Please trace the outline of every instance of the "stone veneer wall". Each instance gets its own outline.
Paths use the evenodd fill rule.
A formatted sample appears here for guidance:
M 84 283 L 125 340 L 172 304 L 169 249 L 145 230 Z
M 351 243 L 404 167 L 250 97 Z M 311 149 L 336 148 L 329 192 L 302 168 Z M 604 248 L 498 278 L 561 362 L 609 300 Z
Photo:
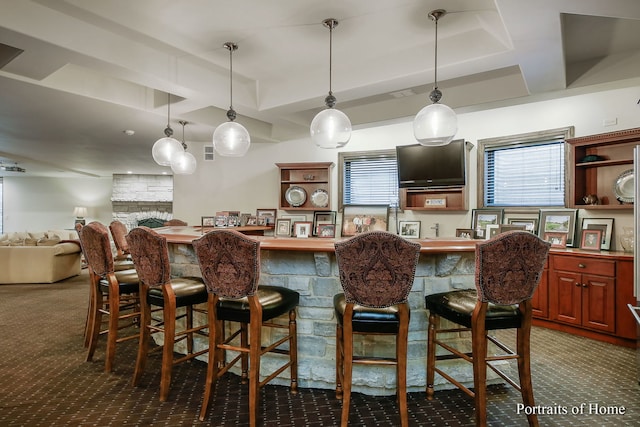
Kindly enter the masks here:
M 309 387 L 331 389 L 335 387 L 335 342 L 336 324 L 333 306 L 333 295 L 342 292 L 334 253 L 264 250 L 261 253 L 261 271 L 260 284 L 284 286 L 299 292 L 301 297 L 297 320 L 298 336 L 298 381 L 301 387 Z M 426 295 L 454 289 L 474 288 L 475 254 L 471 252 L 441 254 L 421 254 L 413 288 L 409 297 L 411 312 L 408 353 L 407 381 L 409 392 L 424 392 L 426 380 L 426 348 L 428 317 L 423 301 Z M 395 367 L 354 365 L 353 391 L 376 395 L 390 395 L 395 393 Z M 169 244 L 172 276 L 201 276 L 191 245 L 179 244 Z M 382 336 L 357 337 L 354 341 L 354 351 L 386 356 L 396 353 L 394 339 Z M 457 378 L 468 384 L 473 382 L 471 363 L 458 361 L 448 361 L 448 370 Z M 458 345 L 467 345 L 470 352 L 470 336 L 461 339 L 459 333 L 452 333 L 449 338 Z M 264 373 L 271 371 L 280 361 L 267 358 L 263 359 Z M 288 385 L 288 370 L 273 381 L 278 384 Z M 436 374 L 436 388 L 452 387 Z
M 112 219 L 123 222 L 129 230 L 137 226 L 139 220 L 149 218 L 156 218 L 168 220 L 172 218 L 173 194 L 173 177 L 169 175 L 148 175 L 114 174 L 112 188 Z

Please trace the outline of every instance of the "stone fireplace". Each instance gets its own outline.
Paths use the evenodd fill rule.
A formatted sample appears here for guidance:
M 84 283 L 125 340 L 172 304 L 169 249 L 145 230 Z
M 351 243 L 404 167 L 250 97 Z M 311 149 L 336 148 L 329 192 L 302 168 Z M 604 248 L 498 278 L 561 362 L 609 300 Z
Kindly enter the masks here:
M 135 228 L 141 220 L 159 220 L 163 222 L 172 218 L 173 194 L 173 177 L 166 175 L 148 175 L 114 174 L 112 189 L 112 219 L 120 221 L 126 225 L 128 230 Z

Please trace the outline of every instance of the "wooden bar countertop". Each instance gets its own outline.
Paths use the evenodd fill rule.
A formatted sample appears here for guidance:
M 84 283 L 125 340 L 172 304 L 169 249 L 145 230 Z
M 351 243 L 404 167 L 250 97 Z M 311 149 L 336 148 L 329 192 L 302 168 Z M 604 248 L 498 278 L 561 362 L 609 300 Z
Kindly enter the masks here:
M 329 238 L 320 238 L 316 237 L 304 238 L 251 235 L 250 235 L 261 242 L 261 250 L 277 250 L 323 252 L 333 252 L 335 242 L 347 239 L 349 237 Z M 422 245 L 421 252 L 426 253 L 469 252 L 474 252 L 476 243 L 480 241 L 460 238 L 441 238 L 427 239 L 412 239 Z M 189 244 L 202 235 L 201 227 L 179 226 L 181 227 L 172 226 L 153 229 L 167 238 L 168 243 L 183 244 Z M 245 226 L 229 228 L 248 234 L 264 232 L 273 228 L 260 226 Z

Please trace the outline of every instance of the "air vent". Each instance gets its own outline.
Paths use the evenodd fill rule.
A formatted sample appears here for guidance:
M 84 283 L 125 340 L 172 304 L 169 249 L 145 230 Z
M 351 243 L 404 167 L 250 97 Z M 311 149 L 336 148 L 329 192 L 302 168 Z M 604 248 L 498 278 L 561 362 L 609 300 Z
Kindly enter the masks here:
M 204 148 L 204 160 L 207 161 L 213 161 L 215 160 L 215 156 L 214 147 L 211 145 L 205 145 Z
M 23 173 L 27 171 L 24 168 L 20 167 L 16 164 L 12 165 L 8 165 L 1 163 L 0 164 L 0 170 L 10 172 L 18 172 Z

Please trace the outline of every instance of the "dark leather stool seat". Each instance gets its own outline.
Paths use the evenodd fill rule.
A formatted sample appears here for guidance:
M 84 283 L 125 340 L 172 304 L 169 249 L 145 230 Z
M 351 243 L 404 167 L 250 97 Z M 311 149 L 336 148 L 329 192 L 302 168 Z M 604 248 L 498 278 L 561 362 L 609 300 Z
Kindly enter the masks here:
M 383 333 L 394 334 L 398 332 L 400 322 L 398 305 L 394 305 L 387 307 L 368 307 L 357 304 L 353 304 L 353 308 L 352 327 L 354 331 L 369 333 L 374 333 L 378 332 Z M 335 294 L 333 301 L 334 305 L 334 310 L 338 324 L 343 325 L 344 314 L 347 303 L 344 293 Z
M 260 286 L 257 290 L 257 297 L 262 307 L 262 320 L 265 321 L 288 313 L 299 305 L 299 301 L 300 297 L 299 293 L 283 287 L 273 286 Z M 225 298 L 220 298 L 217 307 L 217 314 L 220 319 L 236 322 L 250 323 L 250 307 L 247 296 L 239 299 Z

